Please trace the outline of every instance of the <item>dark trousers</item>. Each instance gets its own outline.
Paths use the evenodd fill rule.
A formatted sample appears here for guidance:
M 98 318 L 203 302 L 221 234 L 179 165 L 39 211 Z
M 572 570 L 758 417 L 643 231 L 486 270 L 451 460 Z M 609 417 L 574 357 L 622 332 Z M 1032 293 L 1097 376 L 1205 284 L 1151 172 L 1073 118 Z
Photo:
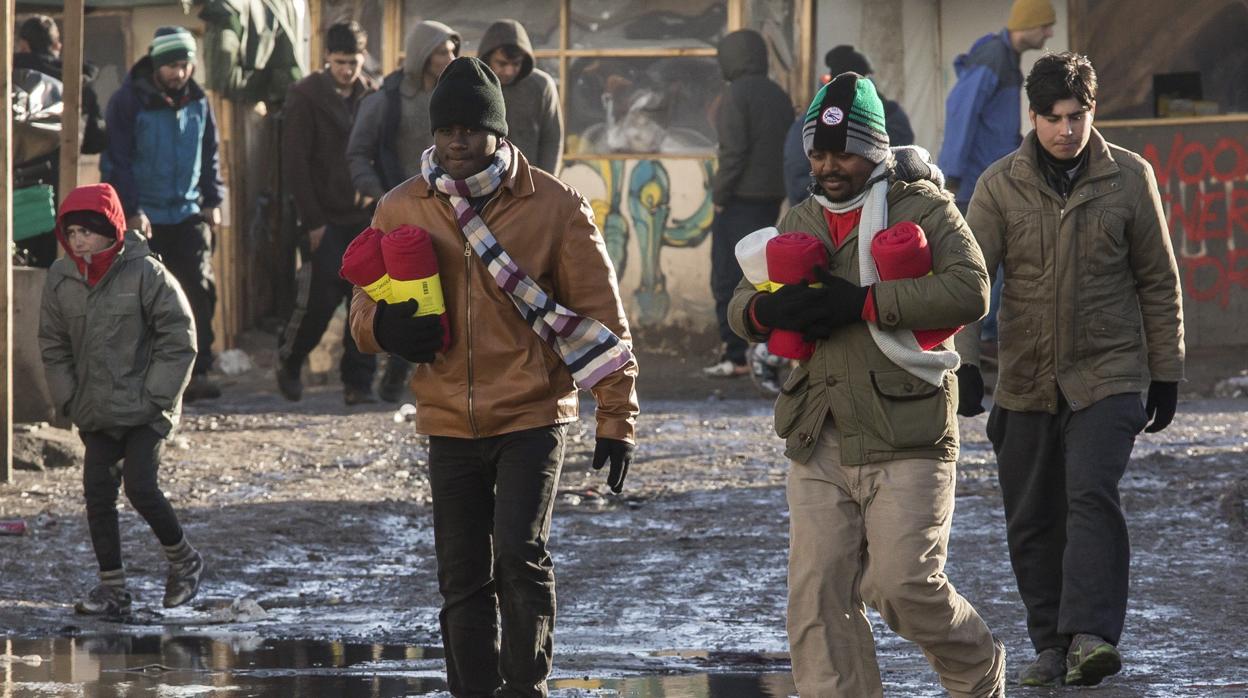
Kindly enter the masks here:
M 196 214 L 174 225 L 153 224 L 149 246 L 179 283 L 187 298 L 195 321 L 198 354 L 193 368 L 193 375 L 205 374 L 212 368 L 213 360 L 212 348 L 214 337 L 212 323 L 217 300 L 216 284 L 212 264 L 214 244 L 212 229 Z
M 745 236 L 759 229 L 775 225 L 779 214 L 780 202 L 756 202 L 733 200 L 717 213 L 712 224 L 712 253 L 711 282 L 720 337 L 725 347 L 723 358 L 738 364 L 746 364 L 747 342 L 732 331 L 727 318 L 727 309 L 735 289 L 743 275 L 735 256 L 735 246 Z
M 1053 647 L 1065 648 L 1075 633 L 1091 633 L 1117 645 L 1123 628 L 1127 604 L 1130 551 L 1128 532 L 1119 498 L 1118 484 L 1125 471 L 1136 437 L 1147 421 L 1139 396 L 1133 393 L 1110 396 L 1076 413 L 1061 399 L 1058 413 L 1020 412 L 994 407 L 986 429 L 999 463 L 999 478 L 1004 501 L 1009 551 L 1020 594 L 1026 607 L 1029 635 L 1037 652 Z
M 120 485 L 124 482 L 126 497 L 134 508 L 147 522 L 163 546 L 177 545 L 184 536 L 175 513 L 158 485 L 157 476 L 163 437 L 148 425 L 128 429 L 120 439 L 105 432 L 79 432 L 85 447 L 83 486 L 90 535 L 100 570 L 110 571 L 122 568 L 119 525 L 116 502 Z M 119 461 L 123 464 L 119 481 L 113 469 Z
M 552 665 L 556 599 L 553 562 L 546 549 L 556 489 L 564 456 L 566 426 L 552 426 L 479 439 L 430 437 L 430 477 L 439 586 L 444 600 L 440 620 L 450 692 L 457 697 L 491 696 L 501 686 L 503 695 L 546 696 L 545 682 Z
M 304 248 L 303 253 L 308 261 L 298 270 L 295 306 L 283 332 L 279 354 L 284 364 L 291 367 L 300 367 L 318 344 L 338 307 L 346 300 L 349 305 L 353 285 L 339 276 L 344 251 L 362 227 L 332 225 L 328 226 L 316 251 Z M 370 389 L 376 368 L 376 357 L 359 350 L 351 334 L 349 320 L 344 328 L 343 353 L 340 362 L 340 373 L 344 386 L 365 390 Z

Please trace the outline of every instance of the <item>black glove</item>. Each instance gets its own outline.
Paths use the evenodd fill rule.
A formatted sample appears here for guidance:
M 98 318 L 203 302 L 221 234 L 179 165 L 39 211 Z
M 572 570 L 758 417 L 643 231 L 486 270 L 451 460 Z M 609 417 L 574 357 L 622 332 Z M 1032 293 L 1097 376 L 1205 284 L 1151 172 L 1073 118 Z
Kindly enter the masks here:
M 1146 414 L 1151 423 L 1143 430 L 1148 433 L 1160 432 L 1170 424 L 1176 412 L 1178 392 L 1177 382 L 1152 381 L 1149 386 L 1145 408 Z
M 618 494 L 622 492 L 623 486 L 635 448 L 634 445 L 618 439 L 599 437 L 596 442 L 592 463 L 594 470 L 602 469 L 609 459 L 611 464 L 607 480 L 607 484 L 614 493 Z
M 771 329 L 802 331 L 817 318 L 816 310 L 821 298 L 820 290 L 812 288 L 805 284 L 784 285 L 774 292 L 760 294 L 754 302 L 754 315 L 760 323 Z
M 818 267 L 813 271 L 823 287 L 815 290 L 821 294 L 815 307 L 816 318 L 802 330 L 804 340 L 809 341 L 827 339 L 836 329 L 862 320 L 862 313 L 870 287 L 862 287 L 844 279 L 833 275 L 825 269 Z
M 413 363 L 430 363 L 434 361 L 436 352 L 442 347 L 443 333 L 441 323 L 437 315 L 415 316 L 419 306 L 416 300 L 413 299 L 390 305 L 384 300 L 378 301 L 373 321 L 373 331 L 376 341 L 386 352 L 397 355 Z
M 982 402 L 984 398 L 985 390 L 982 374 L 977 366 L 969 364 L 963 364 L 956 370 L 956 376 L 958 380 L 959 400 L 958 415 L 965 417 L 972 417 L 985 412 Z

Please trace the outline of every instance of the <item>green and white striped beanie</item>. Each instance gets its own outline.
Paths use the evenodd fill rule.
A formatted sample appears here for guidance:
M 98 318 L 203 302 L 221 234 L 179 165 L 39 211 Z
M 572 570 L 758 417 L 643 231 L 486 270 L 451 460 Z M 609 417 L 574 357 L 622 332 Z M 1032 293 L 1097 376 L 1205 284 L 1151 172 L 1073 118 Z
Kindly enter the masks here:
M 885 160 L 889 152 L 889 139 L 886 131 L 883 105 L 871 81 L 857 73 L 847 72 L 839 75 L 821 88 L 815 96 L 806 114 L 802 128 L 803 147 L 807 153 L 817 149 L 830 152 L 845 152 L 859 155 L 876 164 Z
M 189 30 L 179 26 L 165 26 L 157 29 L 149 49 L 149 54 L 155 68 L 184 60 L 191 62 L 195 61 L 197 46 L 195 39 Z

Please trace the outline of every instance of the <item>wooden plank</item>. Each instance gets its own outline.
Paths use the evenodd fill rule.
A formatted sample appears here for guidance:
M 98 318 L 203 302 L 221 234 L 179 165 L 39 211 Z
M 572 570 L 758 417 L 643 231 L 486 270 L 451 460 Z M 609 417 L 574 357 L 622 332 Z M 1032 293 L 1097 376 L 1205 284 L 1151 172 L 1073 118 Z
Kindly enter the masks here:
M 0 255 L 0 302 L 5 310 L 0 328 L 0 433 L 0 482 L 12 482 L 13 404 L 12 356 L 13 290 L 10 248 L 12 232 L 12 171 L 8 165 L 12 156 L 11 119 L 6 117 L 0 127 L 0 162 L 4 163 L 0 177 L 0 241 L 4 242 Z M 0 0 L 0 26 L 5 27 L 0 33 L 0 91 L 4 115 L 12 113 L 11 79 L 12 67 L 14 12 L 13 0 Z
M 58 186 L 58 204 L 78 185 L 79 139 L 79 130 L 81 107 L 83 51 L 84 0 L 65 0 L 62 18 L 63 108 L 59 158 L 60 170 Z

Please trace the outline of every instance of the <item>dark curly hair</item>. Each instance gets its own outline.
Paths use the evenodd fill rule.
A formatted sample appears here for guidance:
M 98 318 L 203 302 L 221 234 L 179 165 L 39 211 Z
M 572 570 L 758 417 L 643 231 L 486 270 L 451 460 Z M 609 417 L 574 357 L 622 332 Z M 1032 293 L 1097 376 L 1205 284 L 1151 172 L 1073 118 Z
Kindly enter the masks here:
M 329 53 L 338 53 L 351 54 L 362 53 L 366 50 L 368 37 L 367 33 L 358 22 L 354 21 L 336 23 L 326 30 L 325 50 Z
M 1025 88 L 1031 109 L 1038 114 L 1049 114 L 1057 101 L 1074 98 L 1087 108 L 1095 105 L 1097 90 L 1097 76 L 1090 61 L 1085 55 L 1067 51 L 1047 54 L 1036 61 L 1025 81 Z

